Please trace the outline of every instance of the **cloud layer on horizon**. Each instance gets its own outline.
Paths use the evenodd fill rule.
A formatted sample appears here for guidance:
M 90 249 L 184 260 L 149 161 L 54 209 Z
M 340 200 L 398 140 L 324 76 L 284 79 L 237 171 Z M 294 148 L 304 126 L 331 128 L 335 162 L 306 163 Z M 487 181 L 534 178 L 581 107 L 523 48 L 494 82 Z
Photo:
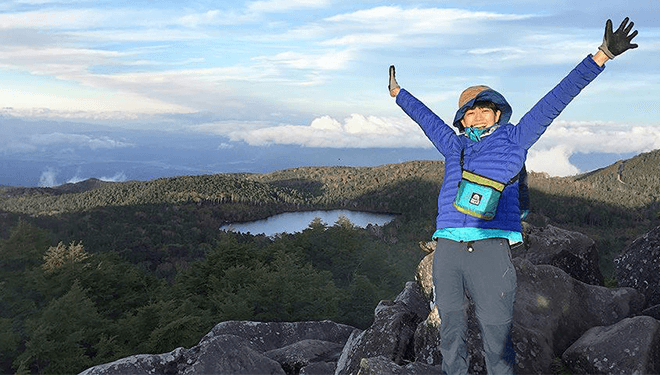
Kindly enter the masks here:
M 340 121 L 328 116 L 316 118 L 308 126 L 301 126 L 261 123 L 242 124 L 218 122 L 199 125 L 192 128 L 198 131 L 229 137 L 233 141 L 241 141 L 254 146 L 265 146 L 273 144 L 297 145 L 307 147 L 352 148 L 387 148 L 391 147 L 428 148 L 433 147 L 418 125 L 406 117 L 398 117 L 384 118 L 354 114 Z M 655 126 L 633 126 L 618 123 L 588 122 L 569 122 L 560 120 L 551 125 L 529 152 L 527 165 L 530 170 L 547 173 L 553 176 L 567 176 L 583 172 L 569 162 L 570 157 L 576 153 L 637 153 L 660 149 L 660 134 Z

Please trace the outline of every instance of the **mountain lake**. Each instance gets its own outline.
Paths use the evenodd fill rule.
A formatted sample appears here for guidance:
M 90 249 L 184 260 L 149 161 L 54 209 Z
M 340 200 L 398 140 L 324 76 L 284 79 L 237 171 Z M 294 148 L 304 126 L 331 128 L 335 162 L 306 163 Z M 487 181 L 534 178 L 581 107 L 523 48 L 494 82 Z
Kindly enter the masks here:
M 280 233 L 291 233 L 300 232 L 309 227 L 309 225 L 315 218 L 319 218 L 328 226 L 334 225 L 340 217 L 347 217 L 355 226 L 364 228 L 369 224 L 382 226 L 393 220 L 398 215 L 345 210 L 330 210 L 328 211 L 315 211 L 289 212 L 276 215 L 260 220 L 248 222 L 232 223 L 220 227 L 220 230 L 233 231 L 242 233 L 259 234 L 263 234 L 270 237 Z

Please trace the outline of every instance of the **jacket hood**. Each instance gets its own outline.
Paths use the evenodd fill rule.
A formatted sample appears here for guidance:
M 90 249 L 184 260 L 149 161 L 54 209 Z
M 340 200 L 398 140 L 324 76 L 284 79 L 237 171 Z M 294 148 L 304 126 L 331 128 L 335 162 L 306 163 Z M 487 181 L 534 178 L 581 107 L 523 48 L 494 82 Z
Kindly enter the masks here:
M 487 88 L 479 92 L 474 97 L 463 104 L 456 113 L 453 123 L 453 126 L 458 128 L 460 132 L 464 132 L 464 128 L 460 121 L 463 117 L 468 108 L 472 107 L 476 101 L 489 101 L 495 104 L 501 113 L 499 123 L 502 124 L 509 122 L 512 114 L 512 108 L 503 96 L 498 92 L 489 88 Z

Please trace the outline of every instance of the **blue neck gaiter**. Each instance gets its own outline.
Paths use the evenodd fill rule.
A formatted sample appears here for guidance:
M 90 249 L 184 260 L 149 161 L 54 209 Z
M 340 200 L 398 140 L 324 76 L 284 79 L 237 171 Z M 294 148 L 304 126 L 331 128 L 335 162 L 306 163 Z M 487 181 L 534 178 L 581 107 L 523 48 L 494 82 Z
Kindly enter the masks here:
M 471 128 L 465 128 L 465 132 L 466 136 L 476 142 L 477 142 L 481 141 L 482 137 L 486 136 L 490 134 L 496 129 L 500 126 L 496 124 L 488 128 L 479 129 L 470 127 Z

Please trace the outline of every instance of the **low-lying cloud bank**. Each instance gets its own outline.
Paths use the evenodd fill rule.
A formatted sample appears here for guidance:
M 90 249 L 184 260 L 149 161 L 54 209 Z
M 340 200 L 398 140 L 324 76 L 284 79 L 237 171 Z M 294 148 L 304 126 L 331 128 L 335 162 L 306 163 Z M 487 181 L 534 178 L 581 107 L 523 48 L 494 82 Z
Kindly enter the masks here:
M 285 124 L 219 122 L 194 126 L 196 130 L 226 136 L 233 141 L 241 141 L 254 146 L 263 146 L 275 144 L 286 145 L 297 145 L 307 147 L 356 148 L 392 147 L 432 148 L 432 145 L 418 125 L 406 117 L 382 117 L 353 114 L 341 121 L 328 116 L 318 117 L 308 125 L 304 126 Z M 660 147 L 660 125 L 631 125 L 608 122 L 578 122 L 556 121 L 546 132 L 529 152 L 527 165 L 529 170 L 548 173 L 553 176 L 566 176 L 583 172 L 570 162 L 571 156 L 576 153 L 613 153 L 617 154 L 646 152 Z
M 63 182 L 59 181 L 58 176 L 60 175 L 60 171 L 58 169 L 51 167 L 47 167 L 41 174 L 39 182 L 39 187 L 51 187 L 58 186 L 64 183 L 77 183 L 86 180 L 92 177 L 84 177 L 79 175 L 79 173 Z M 124 182 L 128 180 L 126 174 L 122 171 L 117 173 L 113 176 L 104 176 L 98 177 L 99 180 L 107 182 Z
M 553 176 L 563 176 L 572 175 L 583 172 L 570 163 L 569 158 L 575 153 L 613 153 L 618 154 L 647 152 L 656 149 L 660 149 L 660 125 L 630 125 L 618 123 L 602 122 L 576 122 L 556 121 L 545 133 L 529 152 L 527 165 L 530 170 L 547 173 Z
M 96 126 L 68 121 L 13 121 L 7 117 L 0 133 L 0 162 L 6 163 L 0 178 L 0 184 L 36 184 L 48 186 L 95 177 L 111 181 L 141 178 L 154 178 L 170 175 L 224 172 L 236 170 L 257 172 L 274 168 L 288 168 L 315 163 L 346 165 L 372 165 L 418 159 L 442 159 L 417 124 L 405 116 L 368 116 L 353 114 L 342 119 L 322 115 L 304 124 L 266 121 L 209 121 L 208 117 L 183 118 L 178 121 L 174 118 L 138 131 L 130 130 L 131 122 L 124 123 L 125 127 Z M 556 121 L 529 151 L 527 163 L 528 170 L 547 173 L 552 176 L 566 176 L 589 171 L 606 166 L 617 160 L 660 148 L 660 124 L 629 124 L 613 122 L 580 122 Z M 300 159 L 301 150 L 316 156 L 312 159 Z M 27 168 L 31 168 L 32 178 L 25 177 Z M 145 175 L 144 170 L 151 167 L 150 173 Z

